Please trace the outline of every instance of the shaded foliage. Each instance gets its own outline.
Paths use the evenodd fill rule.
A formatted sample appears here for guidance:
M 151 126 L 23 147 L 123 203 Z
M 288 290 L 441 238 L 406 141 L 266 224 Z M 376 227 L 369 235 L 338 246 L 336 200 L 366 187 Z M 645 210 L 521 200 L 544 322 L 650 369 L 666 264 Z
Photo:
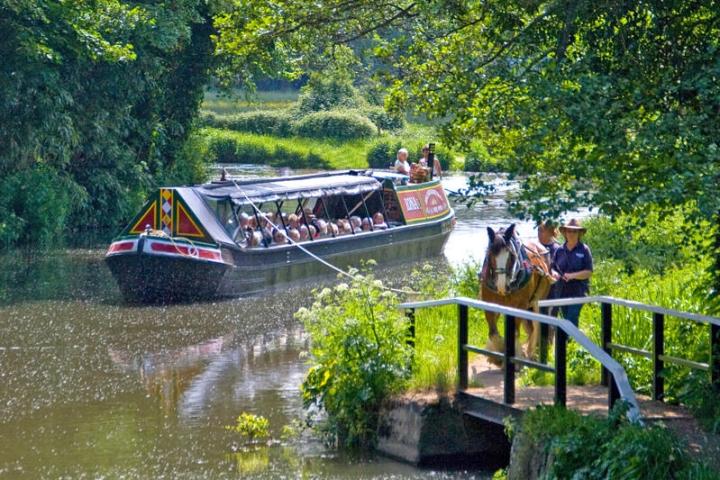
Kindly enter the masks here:
M 615 478 L 620 479 L 710 479 L 716 477 L 716 472 L 691 457 L 686 446 L 667 429 L 660 426 L 645 426 L 629 424 L 625 419 L 623 407 L 621 403 L 607 419 L 582 415 L 576 412 L 557 407 L 539 407 L 524 414 L 518 426 L 513 426 L 513 435 L 524 434 L 539 447 L 544 446 L 552 461 L 548 463 L 544 478 L 568 479 L 572 478 L 595 479 Z
M 0 216 L 8 220 L 2 236 L 7 241 L 37 242 L 59 235 L 69 224 L 82 227 L 109 227 L 126 221 L 142 200 L 147 190 L 169 175 L 188 175 L 183 181 L 196 180 L 200 169 L 177 168 L 212 64 L 211 13 L 206 3 L 195 0 L 138 4 L 117 0 L 65 2 L 32 2 L 23 0 L 0 3 L 0 28 L 3 32 L 0 68 L 0 189 L 3 193 Z

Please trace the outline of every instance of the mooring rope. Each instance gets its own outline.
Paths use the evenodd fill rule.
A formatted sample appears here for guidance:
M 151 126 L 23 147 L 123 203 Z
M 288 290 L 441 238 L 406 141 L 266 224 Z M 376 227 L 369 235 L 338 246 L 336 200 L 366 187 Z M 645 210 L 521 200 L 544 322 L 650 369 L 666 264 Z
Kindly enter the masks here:
M 334 265 L 322 258 L 316 255 L 288 236 L 286 231 L 284 237 L 294 246 L 312 258 L 318 261 L 334 271 L 351 279 L 355 279 L 355 276 L 348 272 Z M 268 218 L 255 204 L 238 185 L 235 180 L 231 180 L 237 189 L 238 189 L 245 199 L 253 208 L 257 213 L 260 216 L 276 229 L 284 232 L 284 228 L 282 229 Z M 381 288 L 392 292 L 413 295 L 419 295 L 419 293 L 414 291 L 397 289 L 390 287 L 382 286 Z

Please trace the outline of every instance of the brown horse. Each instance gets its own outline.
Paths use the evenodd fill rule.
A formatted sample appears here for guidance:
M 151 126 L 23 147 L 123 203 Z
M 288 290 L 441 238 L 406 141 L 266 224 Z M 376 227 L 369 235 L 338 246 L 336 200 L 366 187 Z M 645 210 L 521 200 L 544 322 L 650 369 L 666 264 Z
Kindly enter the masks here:
M 538 302 L 548 296 L 553 281 L 547 252 L 540 244 L 523 244 L 515 234 L 515 223 L 496 232 L 488 226 L 489 244 L 481 274 L 479 298 L 485 301 L 525 310 L 532 309 L 535 313 L 539 311 Z M 516 318 L 516 329 L 521 323 L 528 336 L 526 347 L 526 356 L 533 359 L 539 338 L 539 323 Z M 504 351 L 504 342 L 497 329 L 498 314 L 486 311 L 485 313 L 489 328 L 488 350 Z M 522 350 L 516 347 L 516 353 L 521 354 Z

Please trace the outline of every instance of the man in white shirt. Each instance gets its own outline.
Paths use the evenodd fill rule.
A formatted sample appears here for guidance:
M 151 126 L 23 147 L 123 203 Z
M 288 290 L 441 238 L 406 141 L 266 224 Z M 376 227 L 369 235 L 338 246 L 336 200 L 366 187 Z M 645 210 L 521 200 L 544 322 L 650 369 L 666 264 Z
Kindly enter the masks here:
M 404 174 L 409 176 L 410 170 L 410 165 L 407 160 L 408 156 L 408 152 L 406 148 L 401 148 L 397 154 L 397 159 L 395 163 L 395 168 L 396 172 Z

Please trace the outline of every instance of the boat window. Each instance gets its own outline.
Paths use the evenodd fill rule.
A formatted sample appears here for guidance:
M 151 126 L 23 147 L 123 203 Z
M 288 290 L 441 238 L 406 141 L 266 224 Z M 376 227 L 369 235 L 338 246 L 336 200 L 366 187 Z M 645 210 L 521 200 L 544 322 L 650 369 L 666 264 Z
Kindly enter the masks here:
M 231 237 L 237 225 L 237 219 L 234 213 L 234 207 L 229 199 L 214 199 L 205 197 L 206 200 L 211 210 L 216 214 L 217 218 L 220 223 Z

